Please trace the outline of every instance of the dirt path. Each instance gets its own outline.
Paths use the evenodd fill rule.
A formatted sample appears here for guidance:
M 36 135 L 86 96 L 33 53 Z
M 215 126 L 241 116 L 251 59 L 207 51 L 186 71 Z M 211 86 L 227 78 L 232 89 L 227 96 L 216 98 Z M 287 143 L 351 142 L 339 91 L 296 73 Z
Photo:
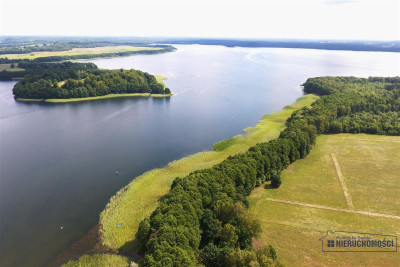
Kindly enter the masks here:
M 328 210 L 338 211 L 350 213 L 360 214 L 369 216 L 382 217 L 400 220 L 400 216 L 383 214 L 370 212 L 345 209 L 331 207 L 319 205 L 305 203 L 301 202 L 285 200 L 271 198 L 267 198 L 266 200 L 288 204 L 289 204 L 308 207 L 313 208 Z
M 352 210 L 354 210 L 354 206 L 352 202 L 352 200 L 348 192 L 348 190 L 344 180 L 344 178 L 341 171 L 336 157 L 334 153 L 331 153 L 331 156 L 335 166 L 339 181 L 342 187 L 344 194 L 348 207 Z

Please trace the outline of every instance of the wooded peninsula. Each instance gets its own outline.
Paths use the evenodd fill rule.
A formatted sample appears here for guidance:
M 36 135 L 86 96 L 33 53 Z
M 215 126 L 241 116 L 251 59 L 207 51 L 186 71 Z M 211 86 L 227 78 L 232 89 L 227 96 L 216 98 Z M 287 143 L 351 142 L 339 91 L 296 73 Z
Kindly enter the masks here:
M 99 69 L 94 63 L 75 63 L 69 62 L 55 63 L 20 62 L 17 67 L 24 69 L 24 78 L 17 83 L 13 89 L 13 94 L 17 100 L 22 100 L 71 99 L 101 97 L 111 95 L 136 94 L 147 94 L 161 96 L 171 96 L 171 91 L 164 84 L 159 82 L 155 76 L 148 73 L 137 70 L 126 70 L 122 69 L 116 70 L 109 70 Z

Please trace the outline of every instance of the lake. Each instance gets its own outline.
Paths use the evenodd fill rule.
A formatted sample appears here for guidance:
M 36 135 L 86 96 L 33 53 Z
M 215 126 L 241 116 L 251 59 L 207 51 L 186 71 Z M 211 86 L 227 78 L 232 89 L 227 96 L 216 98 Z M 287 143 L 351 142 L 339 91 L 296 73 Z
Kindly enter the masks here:
M 332 75 L 355 76 L 394 76 L 400 74 L 400 55 L 395 53 L 335 51 L 269 48 L 228 48 L 220 46 L 177 45 L 178 50 L 173 53 L 90 60 L 103 69 L 132 68 L 169 77 L 165 82 L 175 95 L 170 98 L 125 98 L 61 104 L 16 102 L 11 92 L 15 82 L 0 82 L 0 266 L 43 266 L 81 237 L 98 221 L 98 216 L 112 195 L 137 176 L 150 169 L 164 166 L 169 162 L 203 150 L 210 150 L 214 143 L 241 133 L 244 128 L 255 125 L 263 115 L 274 112 L 293 102 L 303 94 L 300 86 L 308 77 Z

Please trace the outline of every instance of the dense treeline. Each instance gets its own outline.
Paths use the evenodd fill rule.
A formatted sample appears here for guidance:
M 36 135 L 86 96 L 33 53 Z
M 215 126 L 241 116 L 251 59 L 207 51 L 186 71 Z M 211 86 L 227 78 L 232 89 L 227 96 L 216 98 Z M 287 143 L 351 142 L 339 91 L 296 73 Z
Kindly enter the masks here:
M 55 98 L 79 98 L 99 96 L 110 94 L 135 93 L 170 94 L 170 90 L 158 82 L 154 76 L 147 73 L 136 70 L 100 70 L 92 63 L 73 63 L 69 62 L 59 63 L 45 63 L 25 62 L 19 64 L 19 67 L 24 68 L 26 73 L 23 79 L 16 84 L 13 89 L 13 93 L 16 98 L 44 99 Z
M 274 248 L 269 246 L 253 248 L 252 239 L 260 233 L 260 224 L 246 209 L 249 205 L 246 198 L 255 187 L 271 179 L 271 186 L 279 187 L 281 183 L 280 172 L 297 159 L 306 157 L 314 143 L 318 133 L 344 132 L 345 125 L 357 122 L 359 132 L 369 132 L 370 121 L 373 121 L 378 133 L 399 135 L 399 89 L 386 90 L 387 83 L 396 84 L 399 78 L 378 81 L 348 77 L 325 77 L 310 79 L 304 84 L 306 92 L 311 91 L 323 96 L 309 108 L 304 108 L 293 113 L 287 123 L 287 127 L 277 139 L 251 147 L 247 152 L 232 156 L 212 168 L 196 171 L 185 177 L 175 179 L 168 194 L 162 198 L 158 207 L 150 217 L 141 222 L 136 238 L 140 246 L 140 252 L 144 253 L 144 258 L 139 261 L 141 266 L 196 266 L 200 264 L 207 266 L 279 266 Z M 338 128 L 334 125 L 343 125 Z
M 23 61 L 18 63 L 18 67 L 24 69 L 23 71 L 5 71 L 0 72 L 0 80 L 9 80 L 8 77 L 17 78 L 24 78 L 25 76 L 25 81 L 32 81 L 35 79 L 49 79 L 64 80 L 70 77 L 70 73 L 71 74 L 76 71 L 89 70 L 97 69 L 97 66 L 91 63 L 85 63 L 75 64 L 71 62 L 65 62 L 61 64 L 49 64 L 39 63 L 32 61 Z
M 167 45 L 154 45 L 150 47 L 162 48 L 157 50 L 143 50 L 131 51 L 115 52 L 96 54 L 85 54 L 75 55 L 55 56 L 39 57 L 28 61 L 39 62 L 54 62 L 67 60 L 86 59 L 96 58 L 103 57 L 109 57 L 126 56 L 138 54 L 157 54 L 161 53 L 170 52 L 176 50 L 173 46 Z M 27 59 L 10 59 L 6 58 L 0 58 L 0 64 L 17 63 L 27 61 Z
M 4 71 L 0 71 L 0 81 L 7 81 L 19 78 L 21 78 L 27 73 L 23 70 L 19 71 L 12 71 L 2 70 Z
M 366 79 L 351 77 L 321 77 L 308 79 L 304 85 L 304 91 L 307 93 L 313 93 L 323 95 L 314 105 L 312 109 L 303 111 L 303 115 L 309 118 L 309 123 L 315 125 L 318 133 L 362 133 L 396 135 L 400 135 L 400 77 L 383 78 L 381 77 L 372 77 Z

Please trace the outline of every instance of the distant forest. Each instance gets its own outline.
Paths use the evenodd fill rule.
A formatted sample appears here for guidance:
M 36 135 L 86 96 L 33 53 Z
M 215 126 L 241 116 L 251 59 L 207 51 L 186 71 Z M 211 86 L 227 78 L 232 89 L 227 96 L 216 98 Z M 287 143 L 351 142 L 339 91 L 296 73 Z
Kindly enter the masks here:
M 73 63 L 69 62 L 59 63 L 46 63 L 24 62 L 17 65 L 21 68 L 24 68 L 24 78 L 15 85 L 13 89 L 13 93 L 16 98 L 43 99 L 55 98 L 57 99 L 90 97 L 101 96 L 111 94 L 138 93 L 165 94 L 171 94 L 170 89 L 159 83 L 153 75 L 137 70 L 102 70 L 92 63 Z
M 373 51 L 396 52 L 400 52 L 400 41 L 345 41 L 323 40 L 275 40 L 271 39 L 267 40 L 259 39 L 223 39 L 201 38 L 192 39 L 188 38 L 178 38 L 165 40 L 162 43 L 177 44 L 190 44 L 213 45 L 221 45 L 229 47 L 263 47 L 286 48 L 318 49 L 329 50 L 338 50 L 361 51 Z
M 287 121 L 286 128 L 277 139 L 255 145 L 245 152 L 230 157 L 211 168 L 195 171 L 184 177 L 177 178 L 173 181 L 170 192 L 162 198 L 156 210 L 141 222 L 135 239 L 140 244 L 139 251 L 145 255 L 139 262 L 140 266 L 281 266 L 275 248 L 266 245 L 254 248 L 252 239 L 261 233 L 260 222 L 246 210 L 249 205 L 247 198 L 253 189 L 267 181 L 271 181 L 271 186 L 277 188 L 282 184 L 280 173 L 296 160 L 304 158 L 309 154 L 318 134 L 339 133 L 363 133 L 393 135 L 400 135 L 400 77 L 387 78 L 373 77 L 367 79 L 351 77 L 322 77 L 308 79 L 304 84 L 304 93 L 312 93 L 322 96 L 310 106 L 295 111 Z
M 134 46 L 147 46 L 152 45 L 156 42 L 149 38 L 109 37 L 47 37 L 36 36 L 38 37 L 30 36 L 2 36 L 0 39 L 0 57 L 4 54 L 23 54 L 35 52 L 67 51 L 76 48 L 89 48 L 109 46 L 119 46 L 123 45 Z M 161 45 L 155 45 L 155 47 L 164 47 Z

